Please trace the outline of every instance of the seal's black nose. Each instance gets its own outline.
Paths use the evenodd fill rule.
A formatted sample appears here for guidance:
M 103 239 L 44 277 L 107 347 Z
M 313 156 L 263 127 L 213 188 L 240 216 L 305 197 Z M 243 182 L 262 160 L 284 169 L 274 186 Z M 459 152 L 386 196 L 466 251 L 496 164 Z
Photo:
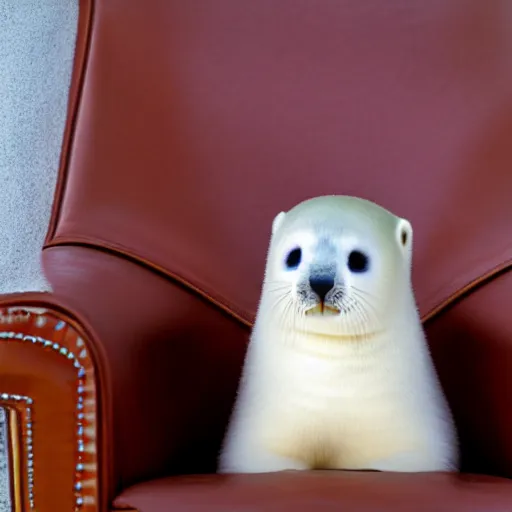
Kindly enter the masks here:
M 319 297 L 322 302 L 324 303 L 325 297 L 330 290 L 334 287 L 334 278 L 329 276 L 321 277 L 310 277 L 309 282 L 311 288 Z

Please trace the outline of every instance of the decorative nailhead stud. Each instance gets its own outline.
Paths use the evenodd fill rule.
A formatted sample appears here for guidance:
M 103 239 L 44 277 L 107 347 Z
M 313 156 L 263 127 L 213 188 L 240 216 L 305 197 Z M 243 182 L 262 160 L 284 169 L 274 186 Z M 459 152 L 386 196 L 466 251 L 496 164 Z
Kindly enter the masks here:
M 35 323 L 37 327 L 43 327 L 46 323 L 46 319 L 43 315 L 39 315 L 36 320 Z
M 83 488 L 81 480 L 82 474 L 85 469 L 82 459 L 85 448 L 84 428 L 82 422 L 86 416 L 83 412 L 85 387 L 84 380 L 86 372 L 79 359 L 84 359 L 88 354 L 83 347 L 84 343 L 80 337 L 76 345 L 82 348 L 78 357 L 71 351 L 55 342 L 42 338 L 9 331 L 0 331 L 0 339 L 10 339 L 37 344 L 44 348 L 49 348 L 73 363 L 73 367 L 77 370 L 77 399 L 76 403 L 77 417 L 77 441 L 78 461 L 76 465 L 76 473 L 74 489 L 75 493 L 75 504 L 76 510 L 80 509 L 85 502 L 81 494 Z M 26 463 L 28 478 L 28 497 L 31 510 L 35 508 L 34 487 L 33 425 L 31 407 L 34 399 L 26 396 L 1 393 L 0 400 L 12 400 L 16 402 L 24 402 L 28 406 L 25 411 L 26 417 L 26 432 L 25 441 L 27 457 Z M 47 323 L 45 316 L 37 316 L 35 323 L 36 327 L 42 327 Z M 62 320 L 55 325 L 56 332 L 61 330 L 67 325 Z

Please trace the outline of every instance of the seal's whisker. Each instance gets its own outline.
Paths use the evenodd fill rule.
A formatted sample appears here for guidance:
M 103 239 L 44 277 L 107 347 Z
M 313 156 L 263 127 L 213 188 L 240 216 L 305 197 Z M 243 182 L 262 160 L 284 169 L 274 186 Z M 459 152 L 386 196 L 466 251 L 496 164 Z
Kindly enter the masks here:
M 290 290 L 291 292 L 291 286 L 289 283 L 279 282 L 269 282 L 265 284 L 268 290 L 268 291 L 272 292 L 284 290 Z
M 371 330 L 371 322 L 368 310 L 362 304 L 355 300 L 355 307 L 358 313 L 360 320 L 361 335 L 365 338 L 367 338 L 368 334 Z
M 350 297 L 351 307 L 351 311 L 355 314 L 350 317 L 353 328 L 355 332 L 359 336 L 364 334 L 365 330 L 365 319 L 366 321 L 365 315 L 361 311 L 357 304 L 352 297 Z
M 365 296 L 359 289 L 355 287 L 351 287 L 351 296 L 352 294 L 354 300 L 356 300 L 360 301 L 373 309 L 375 309 L 375 307 L 373 303 L 370 299 L 371 298 L 376 298 L 376 296 L 372 295 L 367 295 Z
M 351 289 L 356 291 L 360 293 L 373 298 L 378 299 L 377 295 L 366 290 L 364 290 L 353 285 L 351 285 Z
M 361 329 L 364 333 L 372 330 L 372 312 L 367 309 L 364 305 L 358 301 L 354 301 L 354 309 L 361 320 Z
M 296 315 L 292 314 L 293 313 L 294 305 L 293 297 L 289 293 L 285 306 L 283 315 L 285 319 L 285 323 L 287 324 L 287 328 L 292 332 L 294 332 L 295 328 Z M 291 330 L 290 328 L 291 325 Z
M 290 301 L 289 308 L 290 314 L 293 320 L 293 330 L 292 328 L 293 335 L 291 341 L 291 345 L 293 346 L 295 345 L 299 330 L 304 326 L 299 324 L 303 321 L 304 316 L 301 311 L 300 304 L 292 300 Z
M 374 311 L 368 309 L 364 303 L 362 303 L 356 299 L 357 308 L 359 309 L 361 313 L 364 317 L 364 323 L 363 328 L 365 337 L 367 337 L 369 333 L 374 330 L 372 323 L 372 316 L 375 320 L 375 323 L 378 323 L 378 318 Z
M 374 304 L 366 297 L 362 295 L 361 295 L 360 291 L 355 288 L 353 290 L 353 295 L 370 307 L 375 311 L 376 311 L 376 308 Z
M 382 330 L 384 326 L 382 319 L 378 312 L 377 308 L 370 304 L 365 305 L 364 303 L 360 303 L 365 312 L 367 316 L 367 321 L 372 325 L 370 330 L 374 331 L 378 330 Z
M 377 309 L 375 305 L 366 297 L 360 294 L 359 290 L 353 287 L 353 291 L 354 299 L 363 304 L 367 307 L 370 308 L 371 312 L 377 317 Z
M 275 299 L 273 302 L 273 307 L 276 308 L 284 301 L 291 296 L 291 293 L 289 292 L 287 293 L 281 294 L 275 298 Z
M 357 335 L 365 337 L 368 331 L 368 324 L 371 322 L 368 310 L 354 297 L 350 296 L 346 296 L 345 301 L 348 307 L 348 310 L 355 314 L 349 317 L 350 327 L 354 330 Z

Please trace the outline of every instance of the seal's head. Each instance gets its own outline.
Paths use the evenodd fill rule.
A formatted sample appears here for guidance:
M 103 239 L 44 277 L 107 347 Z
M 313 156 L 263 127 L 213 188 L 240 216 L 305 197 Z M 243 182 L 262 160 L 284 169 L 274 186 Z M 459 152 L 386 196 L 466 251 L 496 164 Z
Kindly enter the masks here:
M 321 196 L 302 202 L 286 213 L 282 212 L 275 217 L 272 227 L 272 237 L 267 260 L 262 304 L 270 318 L 295 330 L 319 334 L 353 338 L 369 336 L 387 328 L 387 319 L 396 318 L 395 310 L 402 307 L 400 297 L 410 298 L 410 278 L 412 239 L 412 229 L 409 223 L 370 201 L 348 196 Z

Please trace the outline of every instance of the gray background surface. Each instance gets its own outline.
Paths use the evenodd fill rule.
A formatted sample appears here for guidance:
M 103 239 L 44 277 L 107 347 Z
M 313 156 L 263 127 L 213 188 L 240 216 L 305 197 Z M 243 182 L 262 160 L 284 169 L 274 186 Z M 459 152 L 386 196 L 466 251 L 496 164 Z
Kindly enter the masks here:
M 78 0 L 0 0 L 0 293 L 18 291 L 41 291 L 50 289 L 41 270 L 40 251 L 48 225 L 56 180 L 67 105 L 68 94 L 76 34 L 78 11 Z M 8 476 L 6 471 L 5 424 L 0 410 L 0 512 L 9 512 L 11 507 L 8 501 Z M 9 391 L 1 389 L 0 375 L 0 392 Z

